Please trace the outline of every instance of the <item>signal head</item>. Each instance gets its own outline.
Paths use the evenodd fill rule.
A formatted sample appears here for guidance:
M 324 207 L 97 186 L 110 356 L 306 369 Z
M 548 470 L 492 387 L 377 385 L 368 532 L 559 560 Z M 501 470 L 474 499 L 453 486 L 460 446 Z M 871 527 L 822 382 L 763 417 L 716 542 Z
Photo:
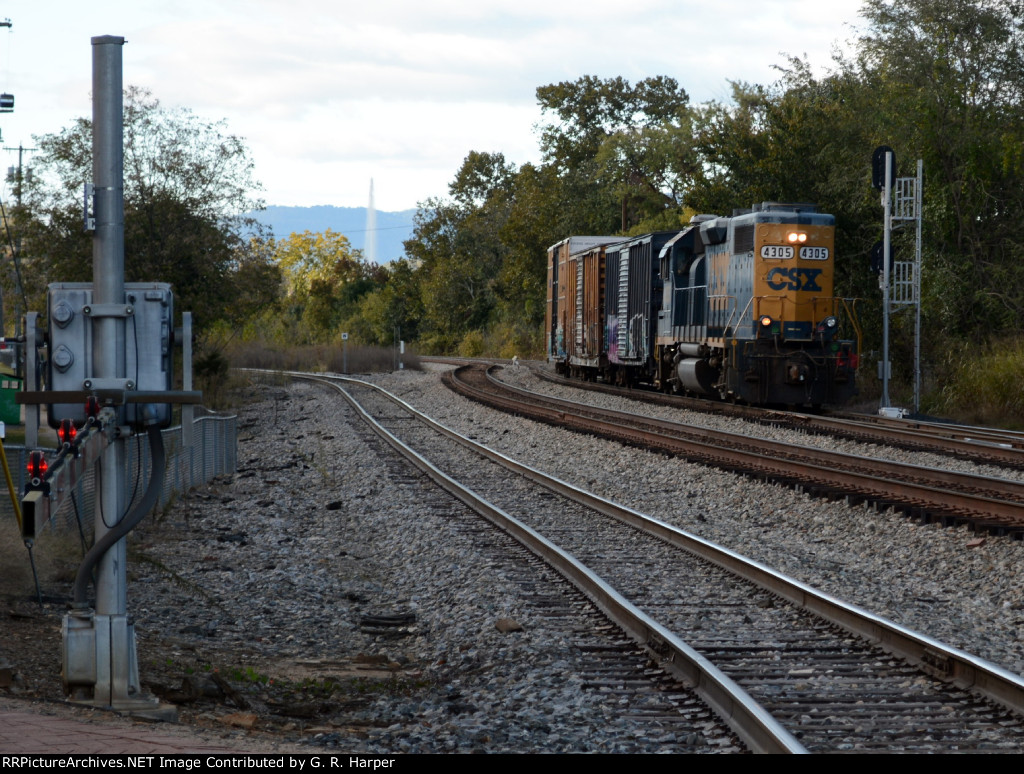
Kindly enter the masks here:
M 69 446 L 73 444 L 77 435 L 77 429 L 71 419 L 63 419 L 57 430 L 58 439 L 62 445 Z
M 40 451 L 32 451 L 29 456 L 26 467 L 28 477 L 33 485 L 38 485 L 42 480 L 48 469 L 48 464 L 46 461 L 44 453 Z

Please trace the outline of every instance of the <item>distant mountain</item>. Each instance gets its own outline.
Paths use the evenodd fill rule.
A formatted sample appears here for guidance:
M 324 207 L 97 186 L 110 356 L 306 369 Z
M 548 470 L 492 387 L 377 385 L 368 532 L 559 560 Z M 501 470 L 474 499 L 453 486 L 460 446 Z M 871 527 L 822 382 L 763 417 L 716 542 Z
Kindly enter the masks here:
M 291 233 L 332 231 L 344 234 L 355 249 L 365 249 L 367 207 L 338 207 L 325 205 L 308 207 L 269 206 L 261 212 L 251 213 L 256 220 L 272 229 L 275 239 L 287 238 Z M 411 237 L 413 229 L 413 219 L 416 209 L 397 212 L 376 211 L 377 249 L 378 263 L 386 263 L 404 256 L 403 241 Z

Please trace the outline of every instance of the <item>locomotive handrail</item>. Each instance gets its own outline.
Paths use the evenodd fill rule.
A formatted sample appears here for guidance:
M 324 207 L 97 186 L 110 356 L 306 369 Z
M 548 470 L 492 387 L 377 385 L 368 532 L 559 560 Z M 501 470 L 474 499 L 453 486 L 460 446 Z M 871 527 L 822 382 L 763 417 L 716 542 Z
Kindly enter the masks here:
M 761 297 L 752 296 L 743 310 L 740 314 L 741 319 L 748 309 L 752 307 L 755 299 L 760 299 Z M 756 315 L 750 318 L 751 320 L 755 319 Z
M 864 299 L 854 298 L 837 297 L 837 299 L 842 305 L 846 313 L 846 317 L 854 329 L 857 344 L 856 351 L 858 354 L 862 352 L 862 331 L 859 322 L 859 318 L 856 313 L 856 304 Z
M 782 305 L 783 309 L 788 305 L 803 306 L 810 304 L 816 306 L 820 303 L 825 302 L 831 307 L 830 313 L 839 317 L 841 309 L 843 318 L 848 320 L 853 328 L 857 344 L 857 352 L 861 352 L 861 345 L 862 333 L 855 310 L 848 302 L 855 304 L 862 299 L 857 298 L 851 299 L 838 296 L 816 296 L 804 301 L 796 301 L 784 294 L 770 295 L 753 296 L 751 301 L 756 302 L 759 307 L 762 300 L 769 299 Z M 758 307 L 755 317 L 761 316 L 761 310 Z
M 737 316 L 738 305 L 738 301 L 735 296 L 727 294 L 716 294 L 708 297 L 710 302 L 711 299 L 725 299 L 732 302 L 733 306 L 732 312 L 726 320 L 722 328 L 724 337 L 732 335 L 733 323 Z M 725 309 L 719 309 L 715 312 L 723 312 L 728 311 Z

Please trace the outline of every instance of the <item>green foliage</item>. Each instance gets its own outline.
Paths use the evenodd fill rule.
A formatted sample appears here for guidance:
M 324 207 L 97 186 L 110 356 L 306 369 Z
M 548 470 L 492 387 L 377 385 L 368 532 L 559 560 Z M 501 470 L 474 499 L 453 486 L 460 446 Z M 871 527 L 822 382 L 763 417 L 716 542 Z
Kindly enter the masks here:
M 575 233 L 612 233 L 617 229 L 627 230 L 631 225 L 679 203 L 685 187 L 697 168 L 695 156 L 689 152 L 692 145 L 691 118 L 688 95 L 672 77 L 658 76 L 644 79 L 632 85 L 620 77 L 602 80 L 590 75 L 572 81 L 537 88 L 537 98 L 543 112 L 552 118 L 541 127 L 540 143 L 546 163 L 557 168 L 563 188 L 562 202 L 569 206 Z
M 937 389 L 931 392 L 924 406 L 926 411 L 954 417 L 968 422 L 1014 428 L 1024 428 L 1024 392 L 1020 389 L 1024 381 L 1024 339 L 1016 338 L 981 346 L 962 344 L 951 349 L 939 364 L 937 375 Z
M 507 222 L 512 204 L 509 190 L 514 172 L 501 155 L 474 152 L 467 157 L 450 188 L 452 201 L 430 200 L 418 211 L 415 221 L 414 238 L 406 242 L 406 251 L 415 266 L 420 291 L 418 301 L 422 308 L 419 332 L 424 339 L 444 346 L 460 339 L 467 331 L 484 328 L 497 307 L 496 282 L 510 251 L 500 236 Z
M 480 331 L 469 331 L 458 344 L 457 354 L 462 357 L 495 357 L 505 359 L 516 357 L 523 359 L 535 359 L 541 357 L 543 352 L 542 337 L 538 328 L 504 323 L 498 323 L 486 332 Z
M 484 353 L 484 336 L 482 331 L 478 330 L 468 331 L 459 344 L 458 349 L 458 355 L 462 357 L 481 357 Z
M 287 289 L 281 312 L 292 324 L 285 326 L 292 341 L 311 342 L 324 342 L 334 337 L 342 321 L 353 314 L 363 297 L 378 286 L 386 273 L 376 265 L 366 262 L 360 252 L 351 248 L 347 237 L 330 229 L 322 233 L 305 232 L 295 233 L 270 245 L 275 263 L 284 276 Z
M 870 26 L 861 37 L 856 67 L 864 86 L 875 89 L 882 109 L 877 111 L 880 135 L 909 159 L 923 158 L 925 167 L 926 304 L 932 321 L 953 336 L 981 342 L 994 330 L 1018 333 L 1024 330 L 1024 273 L 1020 259 L 1024 242 L 1024 168 L 1021 150 L 1024 146 L 1024 20 L 1020 4 L 983 0 L 948 2 L 944 0 L 867 0 L 864 15 Z
M 241 215 L 263 206 L 251 193 L 260 187 L 252 177 L 253 165 L 242 139 L 226 133 L 223 122 L 205 122 L 186 110 L 167 110 L 146 90 L 130 87 L 125 92 L 124 113 L 125 276 L 127 281 L 167 281 L 173 285 L 178 310 L 192 310 L 197 328 L 202 330 L 221 318 L 237 322 L 277 296 L 280 279 L 260 241 L 249 238 L 258 225 Z M 14 213 L 14 225 L 23 239 L 24 276 L 31 306 L 39 309 L 47 282 L 92 280 L 92 237 L 81 229 L 81 186 L 92 179 L 92 122 L 79 119 L 59 133 L 35 137 L 40 152 L 34 159 L 34 177 L 23 189 L 25 206 Z
M 516 357 L 523 359 L 538 359 L 543 358 L 543 336 L 539 325 L 525 325 L 521 323 L 502 322 L 493 327 L 485 342 L 485 348 L 488 354 L 505 359 Z
M 385 346 L 391 344 L 397 331 L 404 340 L 418 340 L 420 323 L 423 317 L 423 306 L 418 278 L 412 263 L 407 259 L 402 259 L 385 266 L 382 284 L 363 296 L 356 314 L 345 323 L 346 327 L 357 334 L 360 340 L 368 344 Z
M 230 673 L 230 677 L 233 681 L 245 684 L 256 685 L 266 685 L 273 682 L 272 678 L 265 674 L 259 672 L 254 668 L 250 666 L 233 668 Z
M 226 378 L 230 367 L 229 359 L 219 349 L 210 349 L 197 356 L 194 361 L 194 375 L 198 381 L 213 381 Z

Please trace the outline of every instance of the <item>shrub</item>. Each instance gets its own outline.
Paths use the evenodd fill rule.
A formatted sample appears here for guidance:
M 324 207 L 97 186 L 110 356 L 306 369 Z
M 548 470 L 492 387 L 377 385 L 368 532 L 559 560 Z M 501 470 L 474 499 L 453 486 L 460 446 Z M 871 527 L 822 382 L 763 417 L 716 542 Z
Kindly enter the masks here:
M 482 332 L 478 331 L 469 331 L 463 338 L 458 346 L 458 355 L 462 357 L 481 357 L 484 353 L 484 337 Z
M 960 421 L 1014 428 L 1024 427 L 1024 340 L 1011 340 L 978 347 L 964 344 L 951 350 L 945 361 L 937 370 L 938 387 L 927 396 L 925 403 L 928 411 L 949 416 Z
M 228 355 L 232 367 L 274 370 L 309 371 L 344 373 L 347 360 L 347 373 L 387 372 L 397 368 L 396 352 L 390 348 L 370 347 L 349 344 L 346 348 L 339 344 L 298 346 L 284 349 L 271 345 L 251 341 L 237 344 L 229 348 Z M 407 351 L 401 358 L 405 369 L 421 370 L 418 354 Z

